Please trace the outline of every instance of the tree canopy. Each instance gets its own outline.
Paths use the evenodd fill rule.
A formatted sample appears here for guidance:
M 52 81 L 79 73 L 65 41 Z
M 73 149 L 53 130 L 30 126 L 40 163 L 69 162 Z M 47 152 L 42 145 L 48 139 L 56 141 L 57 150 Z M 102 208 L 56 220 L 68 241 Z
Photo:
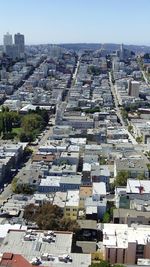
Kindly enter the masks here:
M 3 139 L 12 139 L 17 136 L 20 140 L 20 141 L 24 142 L 33 141 L 36 137 L 39 132 L 44 129 L 44 127 L 48 124 L 49 118 L 48 112 L 44 109 L 40 109 L 38 106 L 35 111 L 29 110 L 28 114 L 22 115 L 15 111 L 9 111 L 9 108 L 7 107 L 2 106 L 2 112 L 0 112 L 0 136 L 1 134 Z
M 92 75 L 97 76 L 101 74 L 101 70 L 100 67 L 92 65 L 90 67 L 89 65 L 87 72 Z
M 31 221 L 36 222 L 36 223 L 41 230 L 54 230 L 67 231 L 71 231 L 76 232 L 79 228 L 79 226 L 76 221 L 72 221 L 72 220 L 68 218 L 69 219 L 64 218 L 63 215 L 62 209 L 56 205 L 53 205 L 49 203 L 44 203 L 44 204 L 40 206 L 36 206 L 32 204 L 26 206 L 24 212 L 24 217 L 27 221 Z
M 129 179 L 129 175 L 128 171 L 122 171 L 118 172 L 118 173 L 115 179 L 114 184 L 116 186 L 126 186 L 127 182 L 128 177 Z

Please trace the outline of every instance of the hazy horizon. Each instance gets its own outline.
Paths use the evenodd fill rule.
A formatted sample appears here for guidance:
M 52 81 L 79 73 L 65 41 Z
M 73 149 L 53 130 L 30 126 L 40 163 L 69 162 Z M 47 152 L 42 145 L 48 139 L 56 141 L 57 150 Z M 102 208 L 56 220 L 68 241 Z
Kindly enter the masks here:
M 18 32 L 24 34 L 27 45 L 45 44 L 86 43 L 116 43 L 118 44 L 123 43 L 127 45 L 143 45 L 150 46 L 150 38 L 148 33 L 150 22 L 149 12 L 150 8 L 150 0 L 128 0 L 124 1 L 116 0 L 60 0 L 12 0 L 14 1 L 7 0 L 3 1 L 1 0 L 0 19 L 1 17 L 0 30 L 0 44 L 3 44 L 3 35 L 7 32 L 13 35 Z

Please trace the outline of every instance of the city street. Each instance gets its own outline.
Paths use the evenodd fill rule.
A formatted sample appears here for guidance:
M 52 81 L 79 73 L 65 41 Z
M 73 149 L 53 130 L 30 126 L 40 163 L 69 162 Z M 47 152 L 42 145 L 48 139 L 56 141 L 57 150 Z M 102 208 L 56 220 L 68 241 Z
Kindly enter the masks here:
M 110 71 L 109 73 L 109 79 L 111 90 L 113 97 L 116 110 L 116 113 L 120 121 L 120 122 L 124 129 L 126 129 L 128 136 L 129 136 L 129 140 L 131 141 L 133 145 L 137 145 L 138 144 L 135 139 L 128 130 L 128 126 L 125 123 L 122 117 L 122 116 L 118 103 L 118 101 L 116 93 L 114 84 L 112 83 L 112 79 Z

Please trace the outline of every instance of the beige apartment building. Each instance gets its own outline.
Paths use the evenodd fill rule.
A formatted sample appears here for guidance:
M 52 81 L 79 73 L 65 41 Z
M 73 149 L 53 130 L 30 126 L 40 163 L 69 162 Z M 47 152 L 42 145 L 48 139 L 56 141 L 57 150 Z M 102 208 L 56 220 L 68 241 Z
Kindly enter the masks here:
M 104 224 L 103 233 L 104 258 L 112 264 L 118 263 L 123 264 L 133 264 L 133 265 L 137 263 L 138 259 L 150 259 L 150 226 L 142 225 L 135 225 L 131 227 L 128 227 L 128 225 L 122 224 Z

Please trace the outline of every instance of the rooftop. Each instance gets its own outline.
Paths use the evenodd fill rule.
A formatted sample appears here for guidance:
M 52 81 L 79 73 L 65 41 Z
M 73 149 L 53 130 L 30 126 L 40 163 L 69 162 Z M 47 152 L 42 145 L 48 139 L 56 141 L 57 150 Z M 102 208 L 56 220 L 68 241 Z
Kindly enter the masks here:
M 150 226 L 146 225 L 134 225 L 130 227 L 129 228 L 127 224 L 104 224 L 103 227 L 103 245 L 107 246 L 105 247 L 124 248 L 128 248 L 128 243 L 136 243 L 140 245 L 146 245 L 149 241 L 150 243 L 150 236 L 149 234 L 150 230 Z
M 79 190 L 75 190 L 73 191 L 69 190 L 67 196 L 66 202 L 66 206 L 77 206 L 78 208 L 79 200 Z
M 72 233 L 63 232 L 59 232 L 45 231 L 47 232 L 37 231 L 38 232 L 28 230 L 28 232 L 22 231 L 10 231 L 2 244 L 0 250 L 1 253 L 7 252 L 6 257 L 7 255 L 7 260 L 12 258 L 16 256 L 11 254 L 21 254 L 26 260 L 19 259 L 17 255 L 16 261 L 17 260 L 22 264 L 18 265 L 11 265 L 13 262 L 9 262 L 11 267 L 26 267 L 31 266 L 25 261 L 28 261 L 28 263 L 33 262 L 33 257 L 35 261 L 39 257 L 42 266 L 48 266 L 65 267 L 69 265 L 71 267 L 75 267 L 79 266 L 88 267 L 91 263 L 91 254 L 78 254 L 70 253 L 71 249 L 72 241 Z M 69 257 L 72 261 L 68 262 L 63 261 L 65 257 Z M 48 256 L 54 260 L 48 262 Z M 25 263 L 27 265 L 22 265 Z M 52 240 L 49 242 L 48 240 Z
M 32 263 L 31 265 L 23 256 L 16 254 L 8 253 L 4 253 L 2 257 L 0 262 L 0 266 L 5 267 L 3 266 L 16 267 L 32 267 Z
M 72 233 L 62 232 L 57 232 L 55 233 L 55 237 L 53 238 L 54 242 L 49 242 L 44 239 L 46 233 L 48 234 L 48 232 L 44 232 L 40 231 L 36 232 L 35 231 L 31 232 L 30 230 L 26 231 L 15 231 L 11 230 L 7 235 L 1 245 L 0 252 L 4 253 L 5 252 L 10 252 L 23 255 L 24 257 L 30 261 L 33 257 L 38 257 L 43 253 L 55 254 L 56 253 L 70 253 L 71 251 L 72 239 Z
M 79 192 L 80 196 L 84 196 L 87 197 L 92 195 L 92 186 L 80 186 L 80 191 Z
M 97 183 L 93 183 L 93 195 L 106 195 L 106 184 L 104 182 L 101 182 Z
M 126 192 L 129 193 L 139 194 L 139 193 L 143 194 L 150 193 L 150 180 L 142 180 L 128 179 L 127 182 L 127 187 Z
M 118 171 L 121 170 L 129 170 L 127 171 L 136 170 L 134 171 L 138 170 L 143 171 L 148 170 L 147 165 L 148 161 L 144 158 L 140 157 L 134 158 L 136 157 L 132 157 L 130 158 L 124 158 L 116 160 L 116 167 Z

